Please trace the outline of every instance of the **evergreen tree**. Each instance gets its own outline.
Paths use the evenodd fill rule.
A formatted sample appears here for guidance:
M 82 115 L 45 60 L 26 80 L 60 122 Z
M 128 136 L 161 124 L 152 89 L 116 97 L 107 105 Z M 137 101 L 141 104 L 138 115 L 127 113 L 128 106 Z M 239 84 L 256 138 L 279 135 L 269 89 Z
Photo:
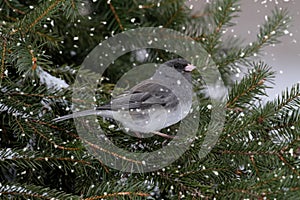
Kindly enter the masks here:
M 266 95 L 265 89 L 270 87 L 274 77 L 274 72 L 271 67 L 259 60 L 255 55 L 259 55 L 264 47 L 277 43 L 288 27 L 290 19 L 286 10 L 275 9 L 258 31 L 257 39 L 248 45 L 243 45 L 236 39 L 224 36 L 223 29 L 236 25 L 231 21 L 241 13 L 239 0 L 215 0 L 202 10 L 200 14 L 192 14 L 183 1 L 177 0 L 130 1 L 78 0 L 36 0 L 32 1 L 4 0 L 0 2 L 0 59 L 0 146 L 0 197 L 4 199 L 241 199 L 297 199 L 300 194 L 299 177 L 300 143 L 299 136 L 300 122 L 299 117 L 300 89 L 298 84 L 287 90 L 275 100 L 262 104 L 262 100 Z M 118 33 L 141 27 L 161 27 L 176 30 L 194 39 L 206 50 L 218 67 L 229 94 L 226 100 L 226 119 L 221 135 L 209 154 L 200 160 L 198 154 L 209 124 L 211 112 L 209 108 L 210 100 L 198 94 L 203 101 L 199 109 L 201 120 L 197 134 L 191 146 L 178 160 L 166 167 L 157 171 L 144 173 L 128 173 L 110 168 L 88 150 L 93 148 L 101 151 L 101 147 L 88 143 L 79 136 L 72 120 L 56 123 L 50 121 L 55 117 L 70 113 L 72 101 L 72 84 L 75 80 L 77 71 L 90 51 L 102 41 Z M 146 60 L 141 61 L 136 56 L 138 52 L 131 52 L 119 58 L 106 72 L 97 92 L 97 102 L 101 103 L 110 99 L 110 93 L 119 77 L 129 68 L 128 62 L 141 63 L 167 60 L 175 56 L 165 51 L 150 49 Z M 121 148 L 134 152 L 144 152 L 156 150 L 167 144 L 171 140 L 159 136 L 143 139 L 128 136 L 119 130 L 110 129 L 111 121 L 100 121 L 108 137 Z M 235 81 L 232 77 L 241 70 L 248 69 L 248 73 L 239 81 Z M 194 78 L 201 77 L 196 74 Z

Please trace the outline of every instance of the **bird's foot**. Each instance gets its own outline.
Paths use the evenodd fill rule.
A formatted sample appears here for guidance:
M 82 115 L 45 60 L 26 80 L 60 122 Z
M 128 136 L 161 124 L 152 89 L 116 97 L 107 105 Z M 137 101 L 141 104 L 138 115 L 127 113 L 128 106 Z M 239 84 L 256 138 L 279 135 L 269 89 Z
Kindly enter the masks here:
M 173 136 L 171 136 L 157 131 L 154 131 L 150 132 L 156 135 L 158 135 L 165 138 L 172 139 L 175 137 Z

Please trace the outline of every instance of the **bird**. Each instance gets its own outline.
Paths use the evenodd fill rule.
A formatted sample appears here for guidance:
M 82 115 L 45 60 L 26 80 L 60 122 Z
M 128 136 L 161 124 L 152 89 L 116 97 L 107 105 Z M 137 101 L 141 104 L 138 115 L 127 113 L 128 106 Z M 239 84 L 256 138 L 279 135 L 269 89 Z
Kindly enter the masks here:
M 137 137 L 141 137 L 145 134 L 154 134 L 168 138 L 175 138 L 172 136 L 159 132 L 162 129 L 168 127 L 177 123 L 186 117 L 191 109 L 193 92 L 192 85 L 192 77 L 191 73 L 196 67 L 186 60 L 182 58 L 176 58 L 159 65 L 151 77 L 137 84 L 130 89 L 123 92 L 115 97 L 108 103 L 89 110 L 80 111 L 53 119 L 52 121 L 57 122 L 63 121 L 68 119 L 93 115 L 97 115 L 105 118 L 109 118 L 121 123 L 122 127 L 126 130 L 130 130 L 136 133 Z

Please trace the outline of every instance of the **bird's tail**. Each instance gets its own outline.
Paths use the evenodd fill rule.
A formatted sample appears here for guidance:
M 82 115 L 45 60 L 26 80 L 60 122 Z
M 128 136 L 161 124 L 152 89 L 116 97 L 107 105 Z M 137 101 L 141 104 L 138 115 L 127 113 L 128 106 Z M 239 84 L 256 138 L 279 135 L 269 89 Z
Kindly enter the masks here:
M 82 117 L 92 115 L 99 115 L 105 117 L 107 117 L 105 113 L 105 112 L 97 110 L 92 110 L 93 109 L 89 110 L 86 110 L 78 112 L 77 112 L 67 115 L 56 118 L 51 121 L 56 122 L 58 122 L 66 120 L 73 118 Z

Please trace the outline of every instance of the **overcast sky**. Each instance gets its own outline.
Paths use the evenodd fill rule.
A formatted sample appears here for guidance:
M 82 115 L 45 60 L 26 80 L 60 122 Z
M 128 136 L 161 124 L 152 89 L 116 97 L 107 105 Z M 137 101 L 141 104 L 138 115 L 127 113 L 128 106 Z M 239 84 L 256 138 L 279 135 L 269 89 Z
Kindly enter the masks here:
M 274 69 L 277 73 L 275 81 L 276 85 L 274 90 L 267 91 L 271 99 L 272 99 L 283 90 L 287 87 L 291 87 L 294 83 L 300 82 L 300 32 L 300 0 L 241 0 L 241 10 L 240 17 L 233 20 L 238 24 L 231 29 L 228 34 L 236 34 L 245 40 L 245 44 L 255 40 L 255 39 L 259 29 L 258 26 L 264 23 L 266 15 L 269 15 L 275 6 L 288 9 L 292 18 L 292 25 L 285 36 L 280 39 L 282 39 L 282 43 L 275 46 L 264 48 L 264 55 L 260 58 L 263 60 Z M 200 8 L 206 2 L 213 1 L 211 0 L 190 0 L 187 4 L 193 4 L 195 9 Z

